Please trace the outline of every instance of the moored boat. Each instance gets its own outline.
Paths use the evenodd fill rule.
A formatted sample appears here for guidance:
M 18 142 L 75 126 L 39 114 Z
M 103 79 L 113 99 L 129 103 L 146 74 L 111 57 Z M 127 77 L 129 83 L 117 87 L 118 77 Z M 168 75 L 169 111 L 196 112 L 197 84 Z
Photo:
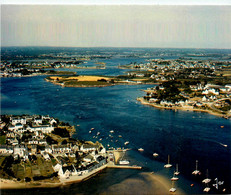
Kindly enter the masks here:
M 176 171 L 174 173 L 175 175 L 179 175 L 180 173 L 178 170 L 178 164 L 176 164 Z
M 155 157 L 159 156 L 159 154 L 157 153 L 153 153 L 154 158 Z
M 174 193 L 176 190 L 176 188 L 174 186 L 174 181 L 172 181 L 172 186 L 169 191 L 170 192 Z
M 128 165 L 129 163 L 129 161 L 127 160 L 120 160 L 119 163 L 121 165 Z
M 209 192 L 210 190 L 209 186 L 208 188 L 207 186 L 206 189 L 205 187 L 203 191 L 205 192 Z
M 175 173 L 174 175 L 171 179 L 171 181 L 175 181 L 179 180 L 179 178 L 175 176 Z
M 207 178 L 203 180 L 202 179 L 202 183 L 205 183 L 206 184 L 210 182 L 212 180 L 208 178 L 208 170 L 207 168 L 207 173 L 206 174 Z
M 194 175 L 200 175 L 201 173 L 198 169 L 198 160 L 196 160 L 196 169 L 191 173 Z
M 169 168 L 173 166 L 170 164 L 170 155 L 168 155 L 168 163 L 164 165 L 165 168 Z
M 138 151 L 143 152 L 145 150 L 143 148 L 139 148 Z

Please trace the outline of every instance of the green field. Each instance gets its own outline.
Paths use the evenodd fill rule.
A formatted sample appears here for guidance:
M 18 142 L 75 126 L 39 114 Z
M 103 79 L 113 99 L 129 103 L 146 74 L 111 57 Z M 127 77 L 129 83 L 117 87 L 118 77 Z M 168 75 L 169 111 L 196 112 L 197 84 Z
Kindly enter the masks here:
M 3 135 L 1 136 L 0 137 L 0 145 L 4 145 L 6 142 L 6 137 L 7 136 Z

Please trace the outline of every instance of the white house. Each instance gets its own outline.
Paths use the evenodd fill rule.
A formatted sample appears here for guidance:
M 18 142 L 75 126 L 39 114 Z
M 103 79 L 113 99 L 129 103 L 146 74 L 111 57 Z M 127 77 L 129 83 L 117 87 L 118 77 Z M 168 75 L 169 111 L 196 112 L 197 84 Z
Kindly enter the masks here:
M 51 146 L 47 145 L 45 148 L 45 152 L 50 153 L 52 153 L 52 149 Z
M 25 118 L 17 117 L 12 117 L 10 118 L 12 125 L 18 124 L 16 123 L 20 123 L 24 125 L 26 124 L 26 119 Z
M 62 168 L 62 165 L 58 163 L 54 166 L 53 167 L 54 171 L 57 172 L 61 169 L 59 168 Z
M 88 144 L 83 144 L 80 148 L 81 151 L 86 152 L 93 151 L 97 150 L 100 146 L 99 144 L 92 144 L 86 143 Z
M 42 124 L 42 118 L 35 118 L 34 120 L 34 124 L 35 122 L 38 126 L 38 124 Z
M 15 146 L 14 149 L 14 155 L 19 155 L 19 156 L 24 158 L 25 157 L 27 156 L 28 159 L 28 155 L 27 148 L 25 148 L 25 147 L 21 145 L 22 146 Z
M 67 178 L 72 175 L 77 175 L 78 173 L 74 166 L 72 165 L 68 166 L 63 166 L 59 169 L 58 174 L 60 177 L 61 178 Z
M 89 154 L 83 158 L 83 162 L 84 161 L 89 163 L 92 162 L 96 160 L 95 156 L 94 156 L 90 154 Z
M 203 96 L 202 101 L 203 102 L 207 102 L 208 100 L 206 96 Z
M 43 132 L 41 133 L 51 133 L 54 129 L 54 127 L 47 125 L 39 125 L 41 126 L 37 126 L 29 127 L 28 130 L 32 132 L 41 131 Z

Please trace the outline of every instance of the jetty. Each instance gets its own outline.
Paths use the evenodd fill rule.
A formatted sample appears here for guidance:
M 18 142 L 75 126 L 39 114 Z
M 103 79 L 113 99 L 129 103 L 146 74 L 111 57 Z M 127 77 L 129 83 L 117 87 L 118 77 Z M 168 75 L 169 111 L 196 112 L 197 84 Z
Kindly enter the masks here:
M 111 164 L 109 164 L 108 163 L 107 168 L 113 168 L 128 169 L 142 169 L 142 167 L 141 166 L 133 165 L 117 165 L 113 164 L 115 165 Z

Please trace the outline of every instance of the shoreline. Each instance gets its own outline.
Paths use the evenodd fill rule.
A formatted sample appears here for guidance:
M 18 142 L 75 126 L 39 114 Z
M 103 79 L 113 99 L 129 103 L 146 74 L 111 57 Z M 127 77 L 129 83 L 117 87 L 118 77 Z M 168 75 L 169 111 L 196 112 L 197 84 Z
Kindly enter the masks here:
M 60 182 L 53 183 L 49 183 L 45 181 L 40 182 L 36 182 L 22 183 L 10 180 L 0 178 L 0 190 L 12 190 L 21 189 L 46 188 L 54 188 L 71 185 L 71 184 L 78 183 L 85 181 L 90 178 L 93 177 L 100 172 L 106 168 L 110 168 L 106 164 L 92 172 L 91 174 L 86 174 L 86 176 L 72 176 L 68 179 L 60 180 Z M 168 179 L 168 178 L 162 175 L 156 174 L 152 172 L 142 172 L 138 174 L 142 177 L 141 178 L 137 180 L 138 184 L 140 183 L 138 180 L 144 180 L 149 182 L 151 186 L 144 186 L 146 191 L 147 190 L 151 189 L 156 191 L 157 192 L 161 192 L 161 194 L 166 193 L 168 194 L 171 187 L 171 183 Z M 177 188 L 177 192 L 174 194 L 186 194 L 179 188 Z M 125 183 L 131 179 L 127 179 L 120 182 L 119 185 Z M 114 185 L 110 186 L 114 188 Z
M 136 100 L 141 102 L 141 104 L 151 106 L 159 109 L 176 110 L 189 111 L 198 112 L 202 112 L 210 114 L 216 116 L 228 119 L 229 118 L 231 118 L 231 115 L 226 115 L 215 112 L 214 112 L 210 110 L 197 109 L 189 107 L 176 107 L 178 106 L 170 107 L 165 107 L 154 103 L 150 103 L 144 100 L 143 97 L 138 97 L 140 98 L 136 98 L 138 99 Z
M 50 182 L 50 183 L 45 181 L 29 182 L 28 183 L 24 182 L 19 182 L 7 179 L 0 178 L 0 190 L 17 189 L 21 189 L 40 188 L 52 188 L 69 185 L 73 183 L 79 183 L 83 181 L 87 180 L 94 176 L 106 168 L 107 168 L 107 164 L 104 165 L 94 170 L 87 174 L 80 176 L 70 176 L 70 178 L 66 179 L 61 179 L 63 178 L 58 179 L 61 181 L 57 182 L 53 182 L 55 183 Z

